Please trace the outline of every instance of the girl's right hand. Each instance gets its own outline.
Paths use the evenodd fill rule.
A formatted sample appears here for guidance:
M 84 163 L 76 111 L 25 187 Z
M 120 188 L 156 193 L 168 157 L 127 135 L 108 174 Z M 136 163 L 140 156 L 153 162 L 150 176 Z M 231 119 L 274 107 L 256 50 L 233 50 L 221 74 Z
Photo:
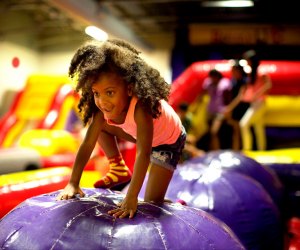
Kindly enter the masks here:
M 74 186 L 74 185 L 69 183 L 58 195 L 56 199 L 57 200 L 67 200 L 75 197 L 76 194 L 78 194 L 81 196 L 79 197 L 84 197 L 85 195 L 84 193 L 79 186 Z

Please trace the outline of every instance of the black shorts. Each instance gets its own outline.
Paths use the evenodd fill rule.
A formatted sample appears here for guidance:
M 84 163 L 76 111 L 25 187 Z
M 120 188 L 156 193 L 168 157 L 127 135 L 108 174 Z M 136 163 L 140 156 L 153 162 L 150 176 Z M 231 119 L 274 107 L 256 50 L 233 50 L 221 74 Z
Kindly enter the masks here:
M 242 117 L 243 117 L 247 110 L 250 106 L 250 103 L 246 102 L 240 102 L 232 112 L 232 118 L 235 120 L 240 121 Z

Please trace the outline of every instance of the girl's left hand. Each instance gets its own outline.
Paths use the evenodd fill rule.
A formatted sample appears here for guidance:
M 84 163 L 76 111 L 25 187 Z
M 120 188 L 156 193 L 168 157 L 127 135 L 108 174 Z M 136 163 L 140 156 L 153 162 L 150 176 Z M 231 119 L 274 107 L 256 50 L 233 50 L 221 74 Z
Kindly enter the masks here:
M 108 213 L 116 218 L 124 218 L 128 216 L 129 218 L 133 218 L 135 213 L 136 213 L 138 201 L 137 197 L 131 198 L 124 197 L 126 198 L 120 203 L 118 205 L 119 208 L 108 211 Z

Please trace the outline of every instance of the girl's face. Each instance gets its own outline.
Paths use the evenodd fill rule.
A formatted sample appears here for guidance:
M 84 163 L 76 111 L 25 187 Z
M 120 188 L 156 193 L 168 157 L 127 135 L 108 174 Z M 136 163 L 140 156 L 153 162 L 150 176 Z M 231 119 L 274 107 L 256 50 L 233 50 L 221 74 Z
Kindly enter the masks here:
M 102 75 L 101 75 L 99 79 L 92 85 L 92 91 L 94 96 L 94 100 L 96 105 L 103 113 L 105 118 L 111 120 L 116 123 L 123 123 L 125 120 L 127 112 L 129 107 L 130 101 L 132 94 L 132 86 L 125 83 L 121 77 L 119 77 L 112 73 L 107 73 Z

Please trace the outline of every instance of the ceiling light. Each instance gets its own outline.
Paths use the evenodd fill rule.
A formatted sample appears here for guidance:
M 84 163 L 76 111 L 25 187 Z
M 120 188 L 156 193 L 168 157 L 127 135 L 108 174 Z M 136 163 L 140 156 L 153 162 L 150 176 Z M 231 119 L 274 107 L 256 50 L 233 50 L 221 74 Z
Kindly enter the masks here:
M 202 2 L 202 6 L 207 7 L 230 7 L 234 8 L 235 7 L 253 7 L 254 5 L 253 1 L 251 0 L 226 0 L 222 1 L 206 1 Z
M 108 34 L 106 32 L 95 26 L 87 26 L 85 29 L 85 33 L 90 36 L 97 40 L 102 41 L 106 41 L 108 38 Z

